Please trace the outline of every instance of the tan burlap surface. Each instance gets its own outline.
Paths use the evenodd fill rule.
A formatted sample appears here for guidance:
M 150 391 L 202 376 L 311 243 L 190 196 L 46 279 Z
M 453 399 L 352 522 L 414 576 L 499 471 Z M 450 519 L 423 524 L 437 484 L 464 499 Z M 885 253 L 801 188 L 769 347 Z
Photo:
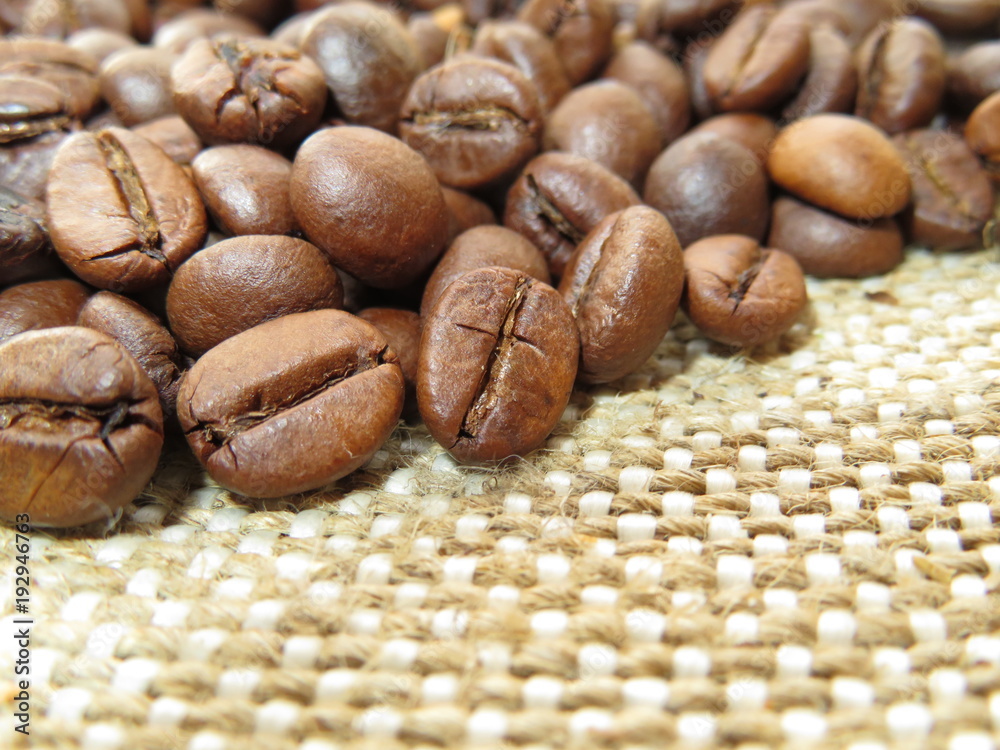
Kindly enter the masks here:
M 367 468 L 323 493 L 275 501 L 251 501 L 210 486 L 196 466 L 177 452 L 114 530 L 32 535 L 32 719 L 30 740 L 12 733 L 10 691 L 0 728 L 15 746 L 213 750 L 448 747 L 716 747 L 993 748 L 1000 743 L 1000 271 L 995 253 L 937 257 L 915 252 L 896 273 L 862 282 L 810 282 L 812 315 L 770 350 L 736 355 L 706 342 L 680 321 L 645 369 L 620 384 L 578 392 L 546 449 L 498 472 L 459 467 L 420 428 L 400 429 Z M 2 530 L 6 575 L 13 573 L 13 532 Z M 0 652 L 4 680 L 14 673 L 6 645 Z M 13 613 L 11 586 L 5 587 L 3 614 Z

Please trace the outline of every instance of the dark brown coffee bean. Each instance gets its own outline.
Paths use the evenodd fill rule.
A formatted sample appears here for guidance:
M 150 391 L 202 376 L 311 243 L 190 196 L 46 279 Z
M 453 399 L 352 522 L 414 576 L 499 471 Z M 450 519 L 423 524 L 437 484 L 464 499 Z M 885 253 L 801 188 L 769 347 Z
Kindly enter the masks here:
M 896 214 L 906 206 L 910 198 L 910 179 L 901 157 L 883 131 L 863 120 L 848 115 L 824 114 L 798 120 L 780 132 L 771 149 L 767 167 L 771 177 L 778 185 L 797 197 L 850 218 L 861 219 L 875 219 Z
M 172 272 L 201 245 L 206 232 L 205 209 L 191 180 L 161 149 L 128 130 L 113 128 L 95 133 L 80 133 L 68 138 L 56 154 L 49 177 L 47 192 L 47 218 L 52 244 L 62 260 L 82 279 L 96 286 L 119 291 L 140 290 L 168 280 Z
M 606 216 L 616 211 L 641 203 L 641 199 L 626 181 L 597 162 L 571 154 L 551 152 L 542 154 L 528 163 L 507 194 L 503 225 L 523 235 L 546 256 L 552 277 L 560 277 L 566 263 L 580 241 Z
M 579 336 L 570 310 L 552 287 L 512 269 L 493 267 L 469 272 L 450 284 L 424 323 L 418 370 L 418 408 L 429 431 L 436 440 L 461 462 L 482 463 L 528 453 L 541 445 L 557 423 L 568 402 L 576 375 L 579 352 Z
M 7 288 L 0 295 L 0 342 L 27 331 L 64 326 L 75 325 L 78 313 L 90 295 L 90 291 L 78 282 L 70 280 L 50 280 L 21 284 Z
M 994 0 L 914 0 L 908 6 L 908 12 L 923 17 L 943 33 L 958 34 L 979 33 L 991 26 L 995 27 L 1000 17 L 1000 5 Z
M 753 154 L 735 141 L 708 132 L 688 135 L 676 141 L 661 154 L 653 164 L 645 185 L 644 201 L 666 215 L 683 248 L 705 236 L 729 233 L 745 234 L 756 239 L 762 239 L 766 230 L 769 212 L 768 179 Z
M 278 148 L 292 147 L 313 130 L 320 120 L 327 97 L 322 72 L 314 62 L 293 48 L 265 39 L 256 39 L 227 35 L 217 35 L 210 40 L 195 40 L 172 67 L 172 83 L 177 111 L 206 143 L 251 143 Z
M 400 136 L 405 143 L 425 157 L 442 183 L 459 188 L 475 188 L 495 183 L 515 173 L 538 151 L 542 127 L 542 113 L 535 85 L 515 67 L 499 61 L 470 56 L 453 59 L 425 72 L 415 80 L 402 106 L 399 126 Z
M 973 112 L 968 119 L 964 133 L 965 140 L 969 145 L 983 160 L 986 168 L 994 182 L 1000 182 L 1000 91 L 986 98 Z
M 262 37 L 267 35 L 262 28 L 248 19 L 235 14 L 221 12 L 204 8 L 191 8 L 180 13 L 164 23 L 157 29 L 152 40 L 153 46 L 164 49 L 175 54 L 182 54 L 190 44 L 199 39 L 209 39 L 221 34 L 245 37 Z
M 259 146 L 238 144 L 210 148 L 202 151 L 192 163 L 192 176 L 211 216 L 222 231 L 231 235 L 268 235 L 297 234 L 300 230 L 291 207 L 289 191 L 292 164 L 279 154 Z
M 2 76 L 0 80 L 0 94 L 6 106 L 0 112 L 0 146 L 17 145 L 21 142 L 46 133 L 67 131 L 77 124 L 67 112 L 63 95 L 56 86 L 43 80 L 36 80 L 21 76 Z
M 175 115 L 148 122 L 132 128 L 133 132 L 145 138 L 155 145 L 159 147 L 175 162 L 182 166 L 190 166 L 194 159 L 203 148 L 202 142 L 191 128 L 180 116 Z
M 973 45 L 951 60 L 948 66 L 947 89 L 950 99 L 954 102 L 965 112 L 970 112 L 981 102 L 991 94 L 1000 90 L 1000 41 L 990 41 Z
M 853 111 L 857 92 L 858 76 L 851 49 L 843 35 L 828 24 L 810 30 L 810 49 L 809 68 L 805 78 L 800 82 L 798 92 L 792 101 L 786 105 L 782 113 L 782 119 L 786 122 L 821 113 L 845 113 Z
M 163 442 L 163 422 L 155 387 L 134 359 L 114 340 L 96 331 L 78 327 L 63 327 L 25 333 L 0 344 L 0 456 L 0 473 L 4 478 L 4 491 L 0 495 L 0 517 L 11 523 L 19 513 L 29 513 L 32 525 L 62 527 L 75 526 L 99 520 L 112 521 L 122 507 L 132 501 L 147 484 L 156 468 Z
M 683 38 L 689 35 L 700 37 L 719 36 L 736 16 L 744 0 L 672 0 L 661 5 L 660 26 L 663 31 L 673 33 Z
M 755 347 L 777 338 L 789 329 L 807 303 L 807 295 L 803 274 L 795 259 L 780 250 L 763 248 L 753 239 L 739 235 L 720 235 L 703 239 L 684 250 L 686 282 L 682 305 L 687 315 L 700 331 L 710 338 L 725 344 L 746 348 Z
M 939 109 L 945 86 L 945 54 L 942 40 L 934 28 L 923 20 L 912 18 L 901 18 L 879 27 L 868 36 L 858 51 L 859 84 L 855 114 L 871 121 L 891 135 L 929 124 Z
M 302 51 L 318 63 L 323 72 L 333 102 L 340 116 L 349 123 L 373 127 L 395 134 L 401 105 L 411 85 L 422 69 L 422 61 L 416 44 L 396 16 L 387 9 L 364 2 L 348 1 L 325 7 L 314 14 L 304 35 L 301 46 Z
M 894 218 L 882 218 L 868 222 L 846 219 L 788 196 L 781 196 L 774 202 L 768 246 L 782 249 L 798 261 L 804 273 L 819 277 L 834 278 L 857 278 L 885 273 L 898 265 L 903 259 L 904 240 L 899 225 Z
M 52 37 L 62 39 L 82 29 L 96 27 L 105 28 L 124 34 L 130 33 L 132 24 L 128 8 L 123 0 L 61 0 L 57 3 L 53 3 L 48 0 L 28 0 L 19 30 L 23 35 Z
M 945 131 L 917 130 L 895 136 L 893 142 L 905 159 L 912 182 L 912 205 L 904 217 L 908 238 L 913 242 L 943 251 L 976 247 L 982 245 L 983 229 L 993 215 L 994 193 L 988 176 L 975 154 L 961 137 Z
M 740 14 L 712 46 L 704 64 L 703 74 L 708 97 L 717 111 L 768 111 L 790 96 L 807 70 L 809 63 L 809 28 L 793 14 L 784 14 L 770 4 L 751 5 Z
M 51 164 L 58 149 L 68 136 L 66 132 L 59 130 L 4 146 L 0 143 L 0 186 L 14 190 L 27 198 L 44 201 L 46 184 Z
M 632 373 L 644 364 L 657 348 L 672 323 L 679 305 L 684 283 L 684 264 L 680 245 L 668 222 L 659 212 L 644 206 L 636 206 L 608 216 L 589 233 L 571 258 L 558 290 L 573 312 L 581 336 L 581 361 L 578 376 L 583 383 L 606 383 Z
M 608 0 L 527 0 L 518 10 L 517 19 L 532 25 L 552 40 L 571 84 L 576 85 L 590 78 L 598 72 L 610 56 L 614 18 L 613 10 Z
M 175 110 L 171 85 L 170 70 L 176 56 L 161 49 L 146 47 L 135 47 L 122 50 L 106 59 L 100 68 L 99 79 L 102 95 L 123 125 L 129 127 L 174 114 Z
M 233 13 L 251 20 L 267 28 L 271 28 L 288 13 L 287 3 L 280 0 L 213 0 L 213 4 L 220 12 Z
M 641 186 L 652 161 L 660 151 L 661 137 L 654 117 L 637 92 L 631 86 L 612 80 L 605 80 L 578 87 L 565 97 L 551 114 L 546 122 L 543 143 L 545 150 L 565 151 L 596 161 L 622 177 L 634 186 Z
M 705 120 L 692 129 L 690 133 L 712 133 L 732 140 L 749 150 L 759 164 L 764 164 L 778 131 L 775 121 L 767 116 L 756 113 L 724 113 Z
M 133 48 L 137 46 L 136 40 L 129 35 L 104 28 L 95 27 L 84 29 L 74 33 L 66 39 L 66 44 L 71 47 L 91 56 L 99 64 L 114 53 L 127 48 Z
M 450 283 L 469 271 L 492 266 L 511 268 L 545 283 L 551 283 L 545 258 L 539 250 L 520 234 L 508 228 L 497 226 L 480 226 L 468 230 L 457 237 L 441 258 L 426 284 L 421 302 L 421 315 L 427 317 Z
M 413 311 L 381 307 L 370 307 L 359 312 L 358 317 L 371 324 L 381 332 L 386 339 L 391 350 L 397 355 L 405 384 L 405 396 L 403 415 L 408 421 L 415 421 L 419 416 L 416 399 L 416 381 L 422 323 L 419 315 Z
M 0 268 L 12 267 L 46 250 L 49 244 L 44 217 L 45 208 L 42 202 L 26 198 L 6 188 L 0 187 Z
M 183 358 L 173 337 L 156 316 L 134 301 L 108 291 L 100 291 L 89 298 L 80 310 L 76 324 L 101 332 L 113 338 L 132 355 L 157 389 L 161 408 L 165 419 L 174 416 L 177 395 L 184 366 Z
M 59 41 L 26 37 L 0 38 L 0 78 L 13 77 L 29 79 L 36 82 L 44 81 L 56 87 L 61 95 L 61 112 L 70 120 L 82 120 L 92 113 L 100 98 L 97 79 L 97 62 L 90 56 Z M 8 104 L 2 117 L 18 117 L 18 108 L 11 108 Z M 5 95 L 3 100 L 8 101 L 9 97 Z
M 228 338 L 261 323 L 284 315 L 324 308 L 339 308 L 343 301 L 343 290 L 338 276 L 325 254 L 308 242 L 290 237 L 253 235 L 224 240 L 197 253 L 177 271 L 167 293 L 167 314 L 171 329 L 185 351 L 196 357 Z
M 476 226 L 497 224 L 497 219 L 491 208 L 484 202 L 462 191 L 442 186 L 442 193 L 447 207 L 449 219 L 448 244 L 461 233 Z
M 381 288 L 399 288 L 413 281 L 431 265 L 443 249 L 448 234 L 448 211 L 437 180 L 427 162 L 415 151 L 397 139 L 369 128 L 346 126 L 319 131 L 304 142 L 297 152 L 292 171 L 291 199 L 294 212 L 307 237 L 330 255 L 336 265 L 369 285 Z
M 403 405 L 404 383 L 398 359 L 376 328 L 344 311 L 319 310 L 280 317 L 239 334 L 206 353 L 184 377 L 178 397 L 178 416 L 192 451 L 216 482 L 232 490 L 251 497 L 271 497 L 317 489 L 359 468 L 379 449 L 396 425 Z
M 646 42 L 635 41 L 617 51 L 604 71 L 604 77 L 614 79 L 633 87 L 653 114 L 663 147 L 682 135 L 689 125 L 691 113 L 689 90 L 683 71 L 678 65 Z

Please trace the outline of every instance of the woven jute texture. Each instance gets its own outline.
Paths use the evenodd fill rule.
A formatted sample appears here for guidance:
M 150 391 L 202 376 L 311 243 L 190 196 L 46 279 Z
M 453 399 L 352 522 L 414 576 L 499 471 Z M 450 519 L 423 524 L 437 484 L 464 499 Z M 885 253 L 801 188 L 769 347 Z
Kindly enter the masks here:
M 32 737 L 13 734 L 9 709 L 1 726 L 15 746 L 210 750 L 450 747 L 714 747 L 995 748 L 1000 740 L 1000 264 L 991 252 L 940 257 L 916 252 L 894 273 L 867 281 L 810 281 L 811 311 L 777 346 L 741 354 L 708 344 L 682 319 L 640 373 L 612 386 L 579 391 L 544 450 L 495 471 L 457 466 L 419 427 L 401 428 L 366 468 L 323 492 L 281 500 L 251 501 L 216 488 L 181 451 L 170 453 L 156 480 L 114 528 L 32 535 Z M 14 570 L 12 531 L 2 530 L 6 574 Z M 14 671 L 6 645 L 0 652 L 4 679 Z M 5 587 L 4 614 L 13 613 L 11 586 Z

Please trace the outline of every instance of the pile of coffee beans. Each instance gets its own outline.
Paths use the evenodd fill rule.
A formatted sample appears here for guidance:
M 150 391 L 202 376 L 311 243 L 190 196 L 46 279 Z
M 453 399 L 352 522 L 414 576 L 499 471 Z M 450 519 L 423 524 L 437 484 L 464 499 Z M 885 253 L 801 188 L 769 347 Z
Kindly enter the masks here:
M 859 278 L 893 269 L 910 243 L 948 252 L 993 244 L 1000 161 L 1000 7 L 995 0 L 413 0 L 383 5 L 359 0 L 220 0 L 211 8 L 193 0 L 20 0 L 0 7 L 0 516 L 28 513 L 34 525 L 69 526 L 109 519 L 141 493 L 155 471 L 165 442 L 181 436 L 216 483 L 249 497 L 274 497 L 318 489 L 366 464 L 403 419 L 419 423 L 460 462 L 491 463 L 538 449 L 559 420 L 576 385 L 614 383 L 645 365 L 681 310 L 705 336 L 737 352 L 780 340 L 808 305 L 804 275 Z

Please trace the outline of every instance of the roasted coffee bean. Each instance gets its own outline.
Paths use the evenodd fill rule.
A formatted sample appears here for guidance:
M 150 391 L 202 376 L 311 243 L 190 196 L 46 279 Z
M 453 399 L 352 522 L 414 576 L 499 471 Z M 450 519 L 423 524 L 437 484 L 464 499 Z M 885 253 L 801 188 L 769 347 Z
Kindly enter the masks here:
M 729 233 L 744 234 L 759 240 L 763 238 L 767 225 L 769 210 L 768 182 L 766 174 L 751 152 L 733 140 L 709 133 L 694 133 L 677 140 L 658 157 L 653 164 L 645 185 L 644 198 L 646 203 L 666 215 L 683 248 L 705 236 Z
M 7 288 L 0 295 L 0 342 L 27 331 L 75 325 L 78 313 L 90 295 L 90 291 L 78 282 L 70 280 L 48 280 L 21 284 Z
M 616 211 L 641 203 L 641 199 L 626 181 L 595 161 L 567 153 L 551 152 L 541 154 L 528 164 L 508 192 L 503 220 L 505 226 L 522 234 L 545 255 L 553 278 L 561 276 L 566 263 L 580 241 L 606 216 Z
M 797 262 L 789 255 L 779 250 L 761 247 L 754 239 L 739 235 L 719 235 L 700 240 L 683 251 L 686 282 L 682 305 L 688 317 L 706 336 L 722 343 L 743 348 L 752 348 L 776 339 L 790 328 L 808 301 L 803 274 Z
M 444 60 L 446 56 L 450 37 L 449 31 L 436 22 L 433 15 L 429 13 L 418 12 L 413 14 L 407 19 L 406 28 L 418 51 L 422 65 L 425 69 L 438 64 Z
M 172 83 L 177 111 L 206 143 L 213 144 L 246 142 L 277 148 L 294 146 L 313 130 L 320 121 L 327 96 L 322 72 L 314 62 L 293 48 L 267 39 L 244 38 L 233 35 L 217 35 L 213 38 L 193 41 L 172 68 Z
M 461 233 L 476 226 L 497 224 L 497 219 L 491 208 L 484 202 L 462 191 L 442 186 L 442 194 L 446 204 L 449 218 L 448 244 Z
M 56 154 L 49 177 L 47 192 L 47 222 L 54 249 L 76 275 L 95 286 L 120 291 L 140 290 L 168 280 L 172 272 L 201 245 L 206 232 L 205 209 L 191 180 L 161 149 L 128 130 L 113 128 L 93 133 L 79 133 L 68 138 Z
M 375 326 L 339 310 L 319 310 L 286 316 L 262 324 L 227 340 L 204 355 L 183 378 L 177 402 L 179 420 L 193 452 L 215 481 L 231 490 L 252 497 L 271 497 L 317 489 L 351 472 L 369 460 L 395 428 L 403 405 L 404 380 L 397 358 Z
M 34 281 L 49 280 L 63 276 L 67 273 L 65 266 L 61 262 L 52 250 L 47 250 L 28 257 L 22 262 L 12 266 L 0 266 L 0 288 Z
M 76 124 L 66 108 L 65 98 L 57 86 L 42 80 L 36 80 L 22 76 L 1 76 L 0 81 L 0 96 L 6 104 L 0 112 L 0 145 L 16 145 L 20 142 L 47 133 L 68 130 Z
M 83 29 L 96 27 L 109 29 L 124 34 L 129 33 L 132 26 L 130 13 L 124 0 L 61 0 L 57 3 L 53 3 L 49 0 L 28 0 L 19 30 L 23 35 L 63 38 Z
M 292 164 L 282 156 L 265 148 L 246 144 L 211 147 L 201 152 L 192 163 L 192 176 L 211 216 L 222 231 L 231 235 L 268 235 L 297 234 L 300 230 L 291 207 L 289 191 Z
M 992 93 L 1000 90 L 1000 41 L 990 41 L 971 46 L 955 58 L 951 59 L 948 66 L 947 89 L 950 99 L 954 102 L 965 112 L 970 112 Z
M 837 26 L 845 35 L 849 45 L 852 49 L 856 49 L 873 30 L 890 22 L 899 15 L 899 3 L 895 0 L 823 0 L 827 5 L 832 7 L 841 17 L 844 25 Z
M 114 53 L 126 48 L 133 48 L 137 46 L 136 39 L 126 34 L 108 29 L 96 27 L 84 29 L 74 33 L 66 39 L 66 44 L 73 48 L 91 56 L 99 64 Z
M 671 2 L 661 4 L 660 26 L 662 30 L 683 37 L 690 35 L 699 37 L 703 36 L 717 36 L 732 22 L 743 3 L 743 0 L 671 0 Z
M 20 77 L 51 84 L 58 89 L 62 97 L 62 108 L 65 115 L 73 120 L 82 120 L 92 113 L 100 98 L 96 76 L 98 63 L 92 57 L 59 41 L 26 37 L 0 38 L 0 77 Z
M 964 133 L 966 141 L 969 145 L 984 161 L 986 168 L 994 182 L 1000 182 L 1000 91 L 986 98 L 973 112 L 968 119 Z
M 810 47 L 809 69 L 804 79 L 800 82 L 797 95 L 786 105 L 782 113 L 782 119 L 786 122 L 822 113 L 847 113 L 853 111 L 857 92 L 858 76 L 851 49 L 843 35 L 829 25 L 823 25 L 809 31 Z
M 416 381 L 422 323 L 419 314 L 408 310 L 380 307 L 370 307 L 359 312 L 358 317 L 371 324 L 383 334 L 391 350 L 397 355 L 405 384 L 405 395 L 403 415 L 408 421 L 414 421 L 419 418 L 416 399 Z
M 633 87 L 653 114 L 663 147 L 682 135 L 690 123 L 690 97 L 687 82 L 681 67 L 646 42 L 635 41 L 618 50 L 604 70 L 604 77 L 614 79 Z
M 774 202 L 769 236 L 767 242 L 768 247 L 782 248 L 798 261 L 804 273 L 819 277 L 858 278 L 885 273 L 902 262 L 904 245 L 903 236 L 896 218 L 883 218 L 864 223 L 842 217 L 787 196 L 781 196 Z
M 76 324 L 101 332 L 113 338 L 132 355 L 156 388 L 164 418 L 169 418 L 174 415 L 177 394 L 184 365 L 183 358 L 171 333 L 165 328 L 157 317 L 137 303 L 127 298 L 108 291 L 100 291 L 89 298 L 80 310 Z
M 652 161 L 660 151 L 661 136 L 651 111 L 632 87 L 614 80 L 605 80 L 578 87 L 565 97 L 550 115 L 545 125 L 543 143 L 545 150 L 565 151 L 596 161 L 622 177 L 634 186 L 641 186 Z
M 853 27 L 852 19 L 847 16 L 843 8 L 838 4 L 838 0 L 793 0 L 782 5 L 782 12 L 787 16 L 796 18 L 806 25 L 811 30 L 815 30 L 821 27 L 825 27 L 840 33 L 844 37 L 851 34 Z M 854 45 L 849 45 L 850 49 Z
M 423 68 L 418 47 L 395 15 L 387 9 L 364 2 L 348 1 L 325 7 L 314 14 L 304 34 L 301 45 L 302 51 L 318 63 L 322 71 L 333 102 L 340 116 L 349 123 L 372 127 L 395 134 L 401 105 L 411 85 Z
M 458 236 L 443 255 L 425 285 L 421 305 L 421 315 L 427 317 L 450 283 L 469 271 L 492 266 L 511 268 L 545 283 L 551 283 L 545 258 L 539 250 L 520 234 L 508 228 L 497 226 L 479 226 L 468 230 Z
M 260 26 L 248 19 L 235 14 L 216 11 L 205 8 L 191 8 L 180 13 L 164 23 L 157 29 L 152 40 L 153 46 L 164 49 L 175 54 L 182 54 L 190 44 L 201 39 L 210 39 L 218 35 L 236 35 L 242 37 L 262 37 L 267 35 Z
M 691 104 L 697 120 L 706 120 L 714 114 L 714 109 L 704 80 L 704 65 L 715 37 L 711 37 L 701 42 L 693 42 L 686 47 L 682 57 L 683 65 L 691 96 Z
M 49 244 L 44 217 L 45 208 L 41 202 L 27 198 L 0 186 L 0 268 L 15 266 L 47 249 Z
M 598 72 L 610 56 L 614 18 L 612 7 L 608 0 L 527 0 L 518 10 L 517 19 L 532 25 L 552 40 L 571 84 L 576 85 L 590 78 Z
M 175 110 L 171 85 L 170 70 L 176 56 L 163 50 L 149 47 L 135 47 L 122 50 L 106 59 L 100 68 L 99 79 L 102 96 L 124 126 L 129 127 L 174 114 Z
M 1000 18 L 1000 5 L 994 0 L 914 0 L 909 4 L 908 11 L 924 18 L 944 33 L 957 34 L 978 33 L 991 26 L 995 26 Z
M 578 378 L 583 383 L 605 383 L 628 375 L 643 365 L 656 349 L 672 323 L 679 305 L 684 283 L 684 266 L 682 252 L 675 234 L 662 214 L 645 206 L 635 206 L 606 217 L 581 243 L 568 264 L 558 290 L 572 310 L 580 332 L 581 356 Z
M 797 197 L 850 218 L 861 219 L 875 219 L 896 214 L 909 203 L 911 187 L 905 164 L 891 142 L 881 130 L 865 121 L 848 115 L 826 114 L 802 119 L 782 130 L 772 146 L 767 164 L 771 178 L 780 186 Z
M 69 527 L 100 520 L 113 521 L 120 508 L 132 501 L 149 481 L 157 465 L 163 441 L 163 421 L 155 387 L 136 361 L 111 337 L 82 327 L 62 327 L 25 333 L 0 345 L 0 454 L 0 474 L 4 479 L 4 491 L 0 495 L 0 518 L 11 523 L 19 513 L 29 512 L 33 526 Z
M 291 188 L 292 208 L 308 239 L 328 253 L 336 265 L 369 285 L 381 288 L 399 288 L 413 281 L 428 269 L 443 249 L 448 234 L 448 211 L 437 180 L 427 162 L 415 151 L 393 137 L 369 128 L 346 126 L 319 131 L 304 142 L 297 152 L 292 171 Z
M 578 366 L 579 335 L 569 308 L 553 288 L 513 269 L 494 267 L 469 272 L 450 284 L 424 323 L 417 377 L 418 407 L 430 434 L 461 462 L 482 463 L 528 453 L 541 445 L 558 421 L 569 400 Z
M 132 128 L 133 132 L 145 138 L 155 145 L 159 147 L 175 162 L 182 166 L 190 166 L 194 159 L 203 148 L 203 144 L 197 135 L 185 121 L 179 116 L 175 115 L 154 120 Z
M 711 117 L 691 129 L 690 133 L 712 133 L 730 139 L 743 146 L 751 152 L 759 164 L 765 164 L 771 146 L 778 132 L 777 126 L 773 119 L 757 113 L 725 113 Z
M 855 114 L 871 121 L 891 135 L 929 124 L 938 110 L 943 96 L 946 80 L 944 47 L 940 36 L 930 24 L 915 18 L 900 18 L 879 27 L 868 36 L 858 51 L 859 82 Z
M 515 173 L 539 150 L 543 115 L 534 84 L 513 66 L 496 60 L 467 56 L 450 60 L 424 73 L 414 81 L 400 112 L 399 132 L 402 140 L 426 159 L 441 182 L 453 187 L 469 189 L 496 183 Z
M 171 329 L 185 351 L 196 357 L 228 338 L 261 323 L 288 314 L 324 308 L 339 308 L 343 301 L 343 289 L 338 276 L 325 254 L 308 242 L 290 237 L 252 235 L 224 240 L 197 253 L 178 269 L 167 293 L 167 314 Z
M 810 44 L 808 27 L 795 14 L 784 14 L 770 4 L 751 5 L 740 14 L 712 46 L 704 63 L 703 76 L 709 98 L 715 111 L 768 111 L 790 96 L 808 69 Z
M 994 192 L 988 176 L 975 154 L 961 137 L 945 131 L 917 130 L 895 136 L 893 142 L 905 159 L 912 182 L 912 205 L 903 218 L 910 241 L 943 251 L 981 246 L 983 229 L 993 214 Z
M 233 13 L 243 17 L 248 18 L 261 25 L 268 28 L 272 27 L 287 14 L 287 4 L 281 0 L 214 0 L 213 5 L 222 12 Z

